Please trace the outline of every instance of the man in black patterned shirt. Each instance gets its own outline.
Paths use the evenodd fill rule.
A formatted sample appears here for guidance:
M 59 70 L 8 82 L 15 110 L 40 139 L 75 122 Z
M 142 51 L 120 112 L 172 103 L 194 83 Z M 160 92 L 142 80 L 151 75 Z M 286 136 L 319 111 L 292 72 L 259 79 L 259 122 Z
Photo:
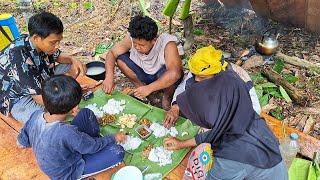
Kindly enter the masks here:
M 62 55 L 59 49 L 59 44 L 63 37 L 63 25 L 60 19 L 51 13 L 46 12 L 42 12 L 31 17 L 28 24 L 29 35 L 22 35 L 1 52 L 0 53 L 0 112 L 6 115 L 10 114 L 16 119 L 25 123 L 29 119 L 33 112 L 39 109 L 43 109 L 43 103 L 40 92 L 42 82 L 54 74 L 65 74 L 76 77 L 80 74 L 85 75 L 85 68 L 82 63 L 68 56 Z M 59 65 L 55 65 L 56 61 Z

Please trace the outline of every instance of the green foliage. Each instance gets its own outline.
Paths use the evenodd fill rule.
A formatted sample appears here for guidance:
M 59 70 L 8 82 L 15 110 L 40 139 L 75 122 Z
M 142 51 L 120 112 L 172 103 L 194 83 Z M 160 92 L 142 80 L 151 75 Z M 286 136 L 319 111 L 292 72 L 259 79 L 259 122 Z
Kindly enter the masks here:
M 139 5 L 140 9 L 142 12 L 144 16 L 149 16 L 149 11 L 148 13 L 147 8 L 145 0 L 139 0 Z
M 78 8 L 78 4 L 76 2 L 72 2 L 70 5 L 70 8 L 73 9 L 77 9 Z
M 105 53 L 105 52 L 113 47 L 113 42 L 109 43 L 106 44 L 102 43 L 97 45 L 95 51 L 96 54 L 101 54 Z
M 284 67 L 284 62 L 282 60 L 278 59 L 276 59 L 275 64 L 273 67 L 273 70 L 277 72 L 279 75 L 281 73 Z
M 193 34 L 198 36 L 203 35 L 204 35 L 204 30 L 202 29 L 196 28 L 195 30 L 194 28 Z
M 28 33 L 28 29 L 26 25 L 24 25 L 21 30 L 22 33 Z
M 262 96 L 259 100 L 261 106 L 263 107 L 268 104 L 269 100 L 269 96 L 270 95 L 266 94 Z
M 282 114 L 282 108 L 281 107 L 277 107 L 277 108 L 271 111 L 270 110 L 271 115 L 280 120 L 284 120 L 284 116 Z
M 252 74 L 251 77 L 252 80 L 255 84 L 259 84 L 265 81 L 266 81 L 266 77 L 265 79 L 261 73 L 254 73 L 256 74 Z
M 117 4 L 118 2 L 118 0 L 110 0 L 110 1 L 113 6 Z
M 93 9 L 93 3 L 89 1 L 85 1 L 87 2 L 84 2 L 83 6 L 85 10 L 89 10 Z
M 283 98 L 288 102 L 292 102 L 290 98 L 284 89 L 280 85 L 279 87 L 275 84 L 271 82 L 268 82 L 266 78 L 260 73 L 257 73 L 250 76 L 253 81 L 257 96 L 262 107 L 268 104 L 269 101 L 271 97 L 278 98 Z
M 287 74 L 283 73 L 282 72 L 284 68 L 284 62 L 280 59 L 276 59 L 275 64 L 273 67 L 273 70 L 283 77 L 284 79 L 290 83 L 294 83 L 299 80 L 298 79 L 298 78 L 291 74 Z
M 295 76 L 291 74 L 284 74 L 282 75 L 286 80 L 287 81 L 290 83 L 294 83 L 298 81 L 298 77 Z
M 270 82 L 267 82 L 259 85 L 263 88 L 270 88 L 277 87 L 275 84 Z
M 288 103 L 292 102 L 291 98 L 289 96 L 285 90 L 281 85 L 279 88 L 281 95 Z
M 184 20 L 188 17 L 190 12 L 191 0 L 185 0 L 182 8 L 180 14 L 179 19 Z
M 63 6 L 63 3 L 62 2 L 58 0 L 54 0 L 52 3 L 52 4 L 54 8 L 58 8 Z
M 169 0 L 166 5 L 163 11 L 163 13 L 164 15 L 169 17 L 173 17 L 173 16 L 175 13 L 178 6 L 180 0 Z

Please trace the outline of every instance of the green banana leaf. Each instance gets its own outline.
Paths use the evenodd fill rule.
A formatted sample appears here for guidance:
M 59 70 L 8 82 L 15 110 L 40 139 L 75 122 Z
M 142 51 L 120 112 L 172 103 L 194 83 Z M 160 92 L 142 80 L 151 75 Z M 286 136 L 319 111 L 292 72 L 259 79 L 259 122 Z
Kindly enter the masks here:
M 165 111 L 159 108 L 149 105 L 145 104 L 130 96 L 125 95 L 119 92 L 115 92 L 110 95 L 106 95 L 101 89 L 94 92 L 94 97 L 86 101 L 81 101 L 80 108 L 83 108 L 87 105 L 95 103 L 99 106 L 103 106 L 109 99 L 113 98 L 116 100 L 126 100 L 126 105 L 123 113 L 128 114 L 136 114 L 138 122 L 142 119 L 146 118 L 153 122 L 159 122 L 161 125 L 165 116 Z M 157 163 L 152 162 L 147 159 L 142 157 L 142 150 L 150 144 L 154 147 L 162 146 L 164 137 L 162 138 L 156 138 L 153 134 L 143 141 L 142 144 L 136 149 L 130 152 L 131 153 L 126 152 L 124 161 L 126 165 L 132 165 L 137 167 L 142 170 L 149 166 L 145 173 L 161 173 L 164 177 L 179 164 L 190 150 L 190 148 L 185 148 L 174 152 L 172 156 L 172 164 L 160 167 Z M 175 126 L 178 132 L 177 138 L 181 140 L 189 139 L 193 137 L 198 133 L 199 127 L 192 124 L 191 121 L 181 117 L 177 121 Z M 121 127 L 116 123 L 114 123 L 100 128 L 102 135 L 111 134 L 118 132 Z M 139 136 L 135 130 L 139 125 L 137 122 L 133 128 L 124 128 L 124 131 L 128 132 L 131 136 Z M 118 120 L 122 113 L 116 116 Z
M 180 12 L 180 14 L 179 19 L 184 20 L 189 16 L 190 12 L 191 0 L 185 0 L 182 8 Z
M 168 0 L 166 5 L 163 11 L 163 13 L 164 15 L 169 17 L 173 17 L 173 16 L 175 13 L 179 4 L 179 1 L 181 0 Z

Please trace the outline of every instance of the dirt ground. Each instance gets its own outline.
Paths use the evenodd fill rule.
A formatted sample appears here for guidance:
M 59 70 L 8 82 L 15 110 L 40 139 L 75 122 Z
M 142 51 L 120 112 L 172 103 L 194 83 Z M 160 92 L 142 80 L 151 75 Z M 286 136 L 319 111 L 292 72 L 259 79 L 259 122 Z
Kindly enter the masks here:
M 255 16 L 252 11 L 248 11 L 239 9 L 227 10 L 219 6 L 219 4 L 204 4 L 199 1 L 193 1 L 192 6 L 195 42 L 191 49 L 187 51 L 183 59 L 185 63 L 189 56 L 198 48 L 211 44 L 216 47 L 222 49 L 229 57 L 228 61 L 235 62 L 240 58 L 241 53 L 246 49 L 250 49 L 257 41 L 261 39 L 262 32 L 270 28 L 276 28 L 280 34 L 279 39 L 280 46 L 279 50 L 287 55 L 297 57 L 319 65 L 320 63 L 320 40 L 319 35 L 307 32 L 302 29 L 279 24 L 270 20 L 263 19 Z M 101 0 L 90 1 L 78 0 L 67 0 L 63 1 L 55 0 L 38 0 L 33 3 L 34 12 L 38 12 L 44 10 L 52 12 L 61 18 L 65 28 L 63 41 L 61 45 L 61 50 L 66 53 L 72 54 L 77 58 L 85 62 L 91 61 L 98 58 L 93 57 L 97 44 L 107 44 L 117 42 L 127 33 L 126 29 L 131 16 L 139 12 L 139 6 L 137 1 L 129 0 L 111 0 L 107 1 Z M 319 139 L 320 137 L 320 75 L 310 70 L 286 64 L 283 71 L 298 78 L 298 80 L 291 85 L 304 92 L 309 98 L 303 107 L 294 102 L 290 103 L 286 102 L 283 98 L 278 98 L 270 96 L 264 110 L 271 113 L 277 111 L 275 114 L 280 114 L 283 120 L 291 126 L 307 133 Z M 8 12 L 14 15 L 21 31 L 26 31 L 26 25 L 22 14 L 16 0 L 0 0 L 0 13 Z M 146 1 L 148 5 L 148 10 L 152 17 L 160 22 L 161 31 L 167 31 L 168 27 L 168 18 L 164 17 L 161 12 L 164 6 L 164 1 L 158 0 Z M 116 70 L 116 75 L 115 80 L 117 84 L 117 89 L 119 90 L 132 85 L 119 70 Z M 175 16 L 173 22 L 173 32 L 183 40 L 183 23 Z M 264 63 L 251 68 L 247 68 L 251 75 L 261 72 L 261 68 L 268 66 L 274 67 L 274 64 Z M 151 98 L 153 103 L 159 106 L 160 102 L 159 96 L 156 95 Z

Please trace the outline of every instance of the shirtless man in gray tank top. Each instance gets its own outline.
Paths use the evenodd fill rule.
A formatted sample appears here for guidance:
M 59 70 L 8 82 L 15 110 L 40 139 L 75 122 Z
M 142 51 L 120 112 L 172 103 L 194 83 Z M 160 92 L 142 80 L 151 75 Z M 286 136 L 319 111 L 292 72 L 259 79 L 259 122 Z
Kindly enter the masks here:
M 154 20 L 145 16 L 135 16 L 130 21 L 128 30 L 129 32 L 127 36 L 101 57 L 105 60 L 106 76 L 103 85 L 103 89 L 107 94 L 111 93 L 114 87 L 114 72 L 115 64 L 117 64 L 123 74 L 131 80 L 135 87 L 131 93 L 138 98 L 142 99 L 148 96 L 153 92 L 163 90 L 164 94 L 162 100 L 162 107 L 167 111 L 170 107 L 170 101 L 180 78 L 182 77 L 182 62 L 178 52 L 177 45 L 178 39 L 174 36 L 165 33 L 158 35 L 158 27 Z

